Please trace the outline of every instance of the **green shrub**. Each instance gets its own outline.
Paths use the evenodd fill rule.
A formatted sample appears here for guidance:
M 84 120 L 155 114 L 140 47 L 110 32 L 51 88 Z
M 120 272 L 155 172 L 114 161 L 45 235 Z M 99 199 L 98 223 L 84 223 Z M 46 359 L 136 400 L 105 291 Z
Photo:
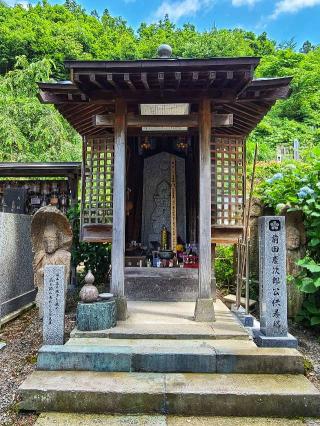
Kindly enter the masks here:
M 80 233 L 80 216 L 79 205 L 77 205 L 73 208 L 70 208 L 67 214 L 68 218 L 72 224 L 73 232 L 72 264 L 76 267 L 83 263 L 84 269 L 83 275 L 85 275 L 90 269 L 95 277 L 96 284 L 103 284 L 107 282 L 111 261 L 111 244 L 97 243 L 88 243 L 80 241 L 79 237 Z M 80 283 L 84 277 L 80 277 Z
M 225 294 L 230 293 L 235 293 L 235 287 L 234 264 L 234 246 L 217 246 L 216 248 L 215 271 L 217 286 L 220 291 Z
M 320 169 L 319 153 L 316 147 L 307 157 L 308 162 L 294 162 L 282 164 L 281 170 L 271 176 L 259 184 L 258 189 L 258 193 L 265 205 L 271 208 L 278 213 L 283 212 L 285 208 L 289 211 L 299 210 L 303 212 L 307 238 L 307 256 L 296 264 L 301 267 L 301 274 L 294 280 L 301 292 L 305 294 L 305 299 L 301 311 L 296 319 L 311 326 L 320 326 L 320 183 L 319 179 Z

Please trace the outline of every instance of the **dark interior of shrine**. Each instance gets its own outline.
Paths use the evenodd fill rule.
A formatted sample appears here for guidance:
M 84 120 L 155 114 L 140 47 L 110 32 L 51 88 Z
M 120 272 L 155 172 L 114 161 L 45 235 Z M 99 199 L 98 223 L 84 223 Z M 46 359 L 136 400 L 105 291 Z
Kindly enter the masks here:
M 144 219 L 143 214 L 148 215 L 148 211 L 144 211 L 144 199 L 149 195 L 155 199 L 157 196 L 157 188 L 155 194 L 148 194 L 147 191 L 151 190 L 152 184 L 145 168 L 145 162 L 154 160 L 156 164 L 164 164 L 169 157 L 174 158 L 183 163 L 182 172 L 183 176 L 178 176 L 178 183 L 182 182 L 182 194 L 179 196 L 185 198 L 182 202 L 184 208 L 177 208 L 177 222 L 183 219 L 185 230 L 184 234 L 179 236 L 179 228 L 177 235 L 178 241 L 185 243 L 197 243 L 198 187 L 198 150 L 197 135 L 185 132 L 167 133 L 153 132 L 155 133 L 145 133 L 138 137 L 128 137 L 127 144 L 127 192 L 126 215 L 126 246 L 129 247 L 132 241 L 139 242 L 144 242 L 145 247 L 147 244 L 146 237 L 143 239 L 143 229 Z M 156 228 L 165 224 L 165 218 L 159 213 L 157 219 L 158 222 Z M 170 197 L 170 180 L 168 186 L 169 193 L 167 197 Z M 158 240 L 160 245 L 160 233 L 159 231 Z M 152 241 L 148 241 L 148 249 Z M 157 174 L 151 179 L 157 179 Z M 164 153 L 169 155 L 162 158 Z M 170 205 L 166 206 L 170 211 Z M 186 216 L 182 219 L 180 215 Z M 161 213 L 161 208 L 157 210 Z

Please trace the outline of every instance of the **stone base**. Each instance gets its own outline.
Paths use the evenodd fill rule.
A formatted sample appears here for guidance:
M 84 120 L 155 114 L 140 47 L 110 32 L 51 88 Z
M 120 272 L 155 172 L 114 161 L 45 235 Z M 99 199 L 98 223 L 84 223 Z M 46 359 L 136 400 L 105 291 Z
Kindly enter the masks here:
M 288 333 L 287 336 L 283 337 L 272 337 L 266 336 L 258 329 L 253 329 L 253 334 L 255 343 L 260 347 L 271 348 L 277 347 L 280 348 L 292 348 L 297 349 L 298 345 L 298 341 L 295 337 Z
M 127 298 L 124 296 L 120 296 L 116 297 L 117 316 L 117 320 L 122 321 L 124 321 L 128 319 L 129 315 L 128 316 L 127 302 Z
M 116 326 L 116 318 L 117 316 L 116 301 L 114 300 L 100 302 L 88 303 L 79 302 L 77 308 L 77 329 L 83 331 L 92 331 L 103 330 L 111 328 Z
M 186 268 L 171 268 L 125 267 L 125 295 L 128 301 L 166 301 L 175 302 L 177 301 L 186 302 L 190 301 L 195 302 L 199 296 L 198 269 Z M 210 297 L 216 300 L 215 281 L 213 278 L 211 284 L 211 292 Z
M 195 308 L 194 319 L 197 322 L 211 322 L 215 321 L 215 315 L 214 310 L 213 299 L 197 299 Z
M 237 306 L 233 304 L 231 308 L 231 310 L 245 327 L 253 327 L 254 323 L 254 319 L 252 315 L 249 314 L 247 315 L 244 308 L 240 306 L 238 310 L 236 307 Z

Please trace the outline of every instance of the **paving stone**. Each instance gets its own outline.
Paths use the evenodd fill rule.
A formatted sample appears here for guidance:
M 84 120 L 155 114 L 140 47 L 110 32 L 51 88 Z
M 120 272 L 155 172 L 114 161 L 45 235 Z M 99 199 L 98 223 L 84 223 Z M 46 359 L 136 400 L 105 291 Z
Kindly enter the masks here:
M 166 417 L 159 415 L 127 415 L 123 416 L 115 415 L 94 415 L 86 414 L 54 413 L 42 413 L 39 417 L 36 423 L 37 426 L 50 426 L 54 425 L 61 426 L 94 426 L 98 425 L 107 426 L 166 426 Z
M 37 426 L 50 426 L 54 425 L 65 426 L 94 426 L 98 425 L 107 426 L 185 426 L 189 424 L 199 426 L 245 426 L 249 425 L 266 426 L 315 426 L 320 424 L 320 420 L 310 424 L 314 420 L 309 420 L 297 419 L 278 418 L 230 417 L 185 417 L 175 416 L 153 415 L 101 415 L 58 413 L 42 413 L 39 417 L 36 423 Z

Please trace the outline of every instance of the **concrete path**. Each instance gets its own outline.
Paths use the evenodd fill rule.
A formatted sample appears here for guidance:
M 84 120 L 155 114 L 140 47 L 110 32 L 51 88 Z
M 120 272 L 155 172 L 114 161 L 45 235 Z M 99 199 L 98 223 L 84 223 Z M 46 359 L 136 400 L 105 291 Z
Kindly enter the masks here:
M 181 339 L 224 339 L 249 340 L 248 334 L 243 326 L 219 299 L 215 304 L 216 321 L 212 323 L 196 323 L 193 319 L 195 304 L 192 302 L 149 302 L 134 301 L 128 302 L 129 317 L 127 321 L 120 321 L 115 328 L 107 330 L 92 332 L 83 332 L 75 330 L 71 333 L 71 337 L 100 337 L 142 339 L 162 339 L 166 338 Z
M 262 418 L 246 417 L 242 418 L 234 417 L 182 417 L 155 415 L 151 416 L 145 415 L 139 416 L 123 415 L 125 416 L 99 415 L 86 415 L 76 414 L 54 413 L 42 413 L 36 423 L 36 426 L 50 426 L 54 425 L 65 426 L 94 426 L 98 425 L 113 426 L 185 426 L 189 425 L 196 426 L 249 426 L 247 425 L 261 426 L 316 426 L 320 425 L 320 420 L 297 419 L 273 418 Z

